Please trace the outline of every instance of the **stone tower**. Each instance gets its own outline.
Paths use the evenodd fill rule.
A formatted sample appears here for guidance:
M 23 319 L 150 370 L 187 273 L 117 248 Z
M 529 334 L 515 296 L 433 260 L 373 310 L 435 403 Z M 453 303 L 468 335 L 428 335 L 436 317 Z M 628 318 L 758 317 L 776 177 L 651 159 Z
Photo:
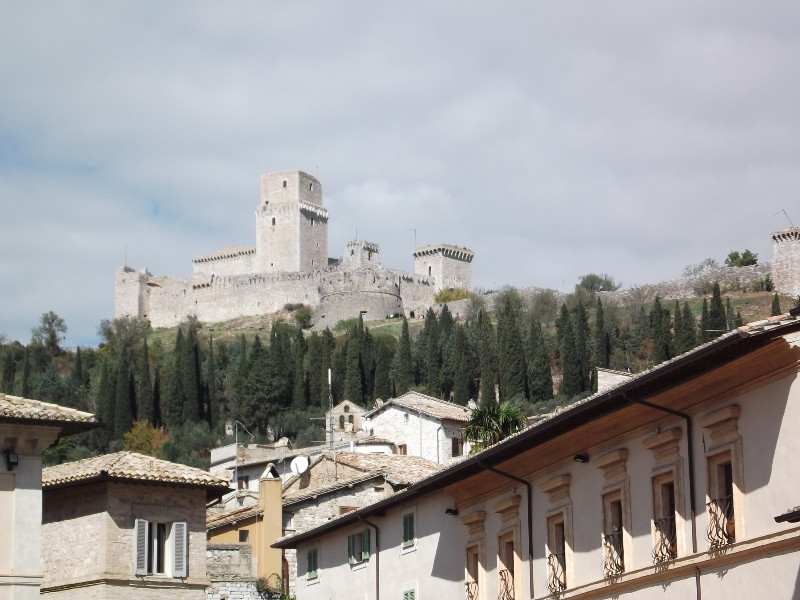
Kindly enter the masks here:
M 443 244 L 415 248 L 413 254 L 416 274 L 434 278 L 436 291 L 443 289 L 461 287 L 471 291 L 471 263 L 474 257 L 474 252 L 466 248 Z
M 380 263 L 380 254 L 379 245 L 375 243 L 364 241 L 352 241 L 347 243 L 346 250 L 342 260 L 342 264 L 345 269 L 352 269 L 367 266 L 378 266 Z
M 790 228 L 790 229 L 772 233 L 773 247 L 773 257 L 771 263 L 772 278 L 776 289 L 785 294 L 795 296 L 800 296 L 800 228 Z
M 323 206 L 321 185 L 317 179 L 300 170 L 290 170 L 270 173 L 261 177 L 261 199 L 256 211 L 256 249 L 255 270 L 260 273 L 285 272 L 304 272 L 327 267 L 327 234 L 328 212 Z

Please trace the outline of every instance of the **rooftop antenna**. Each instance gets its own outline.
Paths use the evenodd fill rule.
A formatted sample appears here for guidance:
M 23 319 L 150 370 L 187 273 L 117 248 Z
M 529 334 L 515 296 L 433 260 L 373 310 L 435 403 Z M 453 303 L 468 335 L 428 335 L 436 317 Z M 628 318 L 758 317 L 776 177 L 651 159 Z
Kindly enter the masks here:
M 782 209 L 772 215 L 775 216 L 782 212 L 789 222 L 791 227 L 793 228 L 795 227 L 788 215 L 785 209 Z
M 405 230 L 409 231 L 413 231 L 414 233 L 414 249 L 418 248 L 417 247 L 417 232 L 416 228 L 408 228 Z
M 235 438 L 235 449 L 234 472 L 234 485 L 236 490 L 238 491 L 238 429 L 240 427 L 253 438 L 253 436 L 241 422 L 237 418 L 234 422 Z

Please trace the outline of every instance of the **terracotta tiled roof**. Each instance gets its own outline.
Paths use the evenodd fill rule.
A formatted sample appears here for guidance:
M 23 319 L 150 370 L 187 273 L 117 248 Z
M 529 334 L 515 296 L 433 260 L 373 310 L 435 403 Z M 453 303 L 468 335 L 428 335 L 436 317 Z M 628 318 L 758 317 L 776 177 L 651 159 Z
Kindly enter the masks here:
M 93 426 L 97 425 L 94 415 L 58 405 L 30 399 L 0 393 L 0 419 L 51 421 L 83 423 Z
M 444 468 L 444 466 L 429 460 L 414 456 L 356 453 L 346 452 L 336 454 L 335 460 L 341 464 L 356 470 L 357 474 L 351 474 L 332 480 L 325 479 L 302 489 L 291 487 L 299 476 L 292 477 L 284 485 L 284 504 L 290 504 L 314 496 L 326 493 L 380 476 L 395 488 L 408 486 Z M 312 470 L 324 461 L 333 462 L 333 456 L 327 454 L 310 465 Z
M 409 392 L 399 397 L 387 400 L 386 402 L 365 414 L 365 417 L 371 417 L 381 411 L 393 405 L 402 407 L 416 412 L 418 411 L 424 414 L 435 418 L 466 423 L 469 419 L 470 411 L 467 407 L 450 402 L 445 401 L 416 392 Z
M 263 509 L 257 504 L 244 507 L 239 507 L 230 510 L 219 512 L 211 511 L 207 511 L 207 529 L 213 529 L 258 516 L 263 514 Z
M 184 485 L 214 489 L 221 491 L 228 489 L 228 480 L 224 478 L 199 469 L 135 453 L 122 451 L 46 468 L 42 472 L 42 488 L 52 488 L 84 482 L 108 479 L 113 479 Z

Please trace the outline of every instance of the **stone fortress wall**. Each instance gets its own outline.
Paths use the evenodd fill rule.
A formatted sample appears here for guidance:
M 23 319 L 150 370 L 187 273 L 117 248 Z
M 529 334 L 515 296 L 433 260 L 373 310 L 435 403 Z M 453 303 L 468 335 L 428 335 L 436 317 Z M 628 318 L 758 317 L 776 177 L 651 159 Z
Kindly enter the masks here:
M 154 277 L 147 269 L 135 270 L 127 266 L 117 270 L 115 290 L 115 317 L 136 316 L 149 320 L 153 327 L 172 327 L 190 317 L 206 322 L 219 322 L 239 317 L 264 315 L 283 309 L 286 304 L 304 304 L 316 309 L 315 329 L 335 325 L 338 321 L 362 315 L 367 322 L 396 314 L 420 315 L 432 304 L 435 292 L 444 287 L 471 287 L 471 263 L 475 254 L 468 249 L 445 244 L 415 250 L 415 274 L 381 265 L 379 244 L 363 241 L 348 242 L 342 261 L 328 258 L 327 239 L 328 212 L 322 204 L 322 187 L 318 180 L 302 171 L 292 170 L 272 173 L 261 177 L 261 196 L 256 211 L 256 247 L 231 247 L 193 259 L 192 277 Z

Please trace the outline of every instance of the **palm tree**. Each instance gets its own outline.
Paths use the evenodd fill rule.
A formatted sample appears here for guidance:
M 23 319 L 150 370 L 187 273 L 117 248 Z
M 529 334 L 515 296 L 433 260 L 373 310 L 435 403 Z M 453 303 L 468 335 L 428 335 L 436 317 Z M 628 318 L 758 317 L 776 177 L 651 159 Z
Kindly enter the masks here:
M 500 441 L 525 427 L 526 418 L 518 406 L 506 401 L 499 404 L 493 403 L 474 409 L 469 421 L 463 430 L 463 437 L 472 443 L 471 454 L 480 451 Z

